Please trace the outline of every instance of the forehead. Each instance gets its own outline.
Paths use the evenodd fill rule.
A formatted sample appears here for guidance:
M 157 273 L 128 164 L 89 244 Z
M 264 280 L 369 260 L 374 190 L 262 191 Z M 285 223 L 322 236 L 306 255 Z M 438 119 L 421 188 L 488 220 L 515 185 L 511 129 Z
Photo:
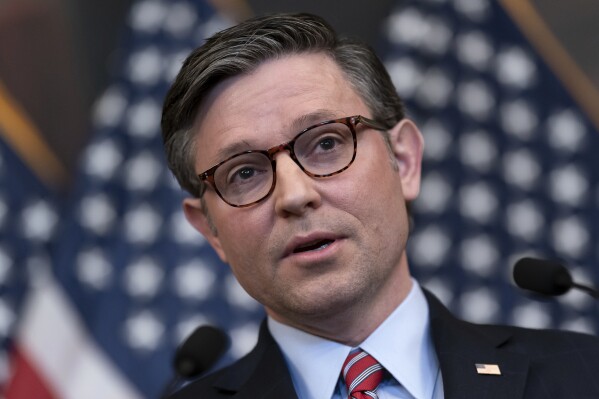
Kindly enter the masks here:
M 198 118 L 195 125 L 196 135 L 196 171 L 206 169 L 232 153 L 250 149 L 264 149 L 290 139 L 300 130 L 322 120 L 361 114 L 369 117 L 368 109 L 337 64 L 327 55 L 319 53 L 306 53 L 286 56 L 282 58 L 266 61 L 250 73 L 227 79 L 214 87 L 200 107 Z

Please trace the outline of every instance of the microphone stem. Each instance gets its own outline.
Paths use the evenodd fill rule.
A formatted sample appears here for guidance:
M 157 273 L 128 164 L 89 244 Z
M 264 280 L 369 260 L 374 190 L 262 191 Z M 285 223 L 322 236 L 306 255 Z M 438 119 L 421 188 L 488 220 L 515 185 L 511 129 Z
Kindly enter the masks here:
M 590 287 L 583 285 L 578 283 L 572 282 L 572 287 L 574 287 L 586 292 L 587 294 L 591 295 L 594 299 L 599 299 L 599 291 Z

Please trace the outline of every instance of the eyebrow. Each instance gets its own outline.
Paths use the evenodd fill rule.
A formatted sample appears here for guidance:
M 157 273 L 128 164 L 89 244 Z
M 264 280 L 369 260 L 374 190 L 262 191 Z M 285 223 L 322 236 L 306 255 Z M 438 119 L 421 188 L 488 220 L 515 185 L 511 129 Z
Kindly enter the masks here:
M 289 129 L 293 132 L 289 139 L 290 140 L 297 134 L 305 128 L 326 120 L 335 119 L 339 118 L 338 113 L 331 110 L 323 109 L 319 109 L 300 116 L 291 121 Z M 266 150 L 266 148 L 255 148 L 248 140 L 241 140 L 230 144 L 218 150 L 216 156 L 218 160 L 217 162 L 221 162 L 229 157 L 242 152 L 252 150 Z
M 295 119 L 291 123 L 292 129 L 298 133 L 302 130 L 314 124 L 328 120 L 335 119 L 339 118 L 338 113 L 331 110 L 325 109 L 320 109 L 303 115 Z

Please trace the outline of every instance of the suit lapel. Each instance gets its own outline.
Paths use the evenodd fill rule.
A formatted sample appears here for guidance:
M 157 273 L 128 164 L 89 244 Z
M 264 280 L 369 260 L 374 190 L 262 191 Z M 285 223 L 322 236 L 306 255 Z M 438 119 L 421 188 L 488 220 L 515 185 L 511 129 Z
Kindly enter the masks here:
M 529 359 L 524 355 L 513 353 L 501 348 L 511 337 L 510 333 L 500 328 L 496 329 L 483 329 L 472 324 L 457 319 L 431 294 L 425 291 L 429 304 L 432 336 L 440 364 L 444 387 L 445 399 L 466 399 L 471 398 L 502 399 L 506 398 L 515 399 L 522 398 L 524 391 L 529 365 Z M 500 369 L 501 375 L 478 374 L 476 364 L 487 364 L 491 370 L 495 365 Z
M 430 311 L 431 331 L 442 374 L 445 399 L 518 399 L 523 397 L 529 365 L 528 357 L 501 348 L 511 340 L 511 334 L 502 328 L 487 329 L 456 319 L 433 295 L 425 291 Z M 214 386 L 219 390 L 230 393 L 232 397 L 239 399 L 297 399 L 291 378 L 282 354 L 263 321 L 258 342 L 252 352 L 216 380 Z M 487 375 L 477 373 L 476 364 L 496 365 L 500 369 L 501 375 Z
M 295 391 L 286 363 L 278 346 L 272 337 L 264 321 L 261 326 L 258 342 L 252 352 L 214 382 L 214 386 L 220 390 L 231 392 L 232 397 L 240 399 L 298 399 Z

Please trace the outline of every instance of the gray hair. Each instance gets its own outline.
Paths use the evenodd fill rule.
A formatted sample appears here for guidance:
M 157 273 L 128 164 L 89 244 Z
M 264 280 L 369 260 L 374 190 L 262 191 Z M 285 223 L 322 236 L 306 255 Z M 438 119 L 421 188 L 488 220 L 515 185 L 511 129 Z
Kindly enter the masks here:
M 192 52 L 184 62 L 180 71 L 165 98 L 161 122 L 163 138 L 168 165 L 182 187 L 195 197 L 202 197 L 203 191 L 194 168 L 197 151 L 195 134 L 192 128 L 200 105 L 213 87 L 228 78 L 252 72 L 264 61 L 292 54 L 311 53 L 323 53 L 331 57 L 345 74 L 349 82 L 371 111 L 374 119 L 390 129 L 404 117 L 404 107 L 383 64 L 368 45 L 354 40 L 338 36 L 331 26 L 317 15 L 303 14 L 278 14 L 251 19 L 217 33 L 207 40 L 205 44 Z

